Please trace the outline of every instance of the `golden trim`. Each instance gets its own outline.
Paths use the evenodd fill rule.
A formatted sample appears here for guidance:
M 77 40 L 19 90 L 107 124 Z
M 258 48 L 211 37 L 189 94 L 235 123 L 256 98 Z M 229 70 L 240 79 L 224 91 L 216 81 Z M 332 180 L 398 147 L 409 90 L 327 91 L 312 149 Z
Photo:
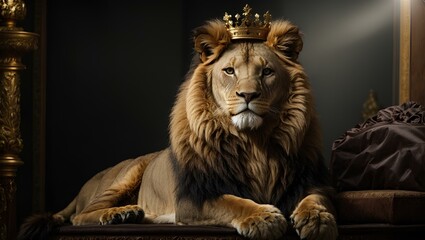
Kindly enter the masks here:
M 2 30 L 6 28 L 12 30 L 22 29 L 17 27 L 16 26 L 16 21 L 24 20 L 24 19 L 26 15 L 26 7 L 25 3 L 21 0 L 15 0 L 11 1 L 9 0 L 7 1 L 3 0 L 0 5 L 0 15 L 2 19 L 4 22 L 5 26 L 1 26 Z
M 10 1 L 2 0 L 0 7 L 0 17 L 2 25 L 0 27 L 0 192 L 0 203 L 2 206 L 0 213 L 0 240 L 7 239 L 16 239 L 16 223 L 13 218 L 16 214 L 16 206 L 14 203 L 16 189 L 15 180 L 17 168 L 24 163 L 19 159 L 19 155 L 23 148 L 23 143 L 20 132 L 20 76 L 19 71 L 25 69 L 25 65 L 21 62 L 22 56 L 25 53 L 38 48 L 38 34 L 22 31 L 22 28 L 16 26 L 16 21 L 25 19 L 26 7 L 22 0 L 14 0 Z
M 410 100 L 410 51 L 411 47 L 410 44 L 411 38 L 410 40 L 411 34 L 411 4 L 410 0 L 400 0 L 400 42 L 399 77 L 399 103 L 401 104 Z
M 18 154 L 21 152 L 23 145 L 20 133 L 20 90 L 19 86 L 20 82 L 20 77 L 17 71 L 5 71 L 0 68 L 0 81 L 2 88 L 0 91 L 0 122 L 1 126 L 0 133 L 0 156 L 3 156 L 5 154 Z

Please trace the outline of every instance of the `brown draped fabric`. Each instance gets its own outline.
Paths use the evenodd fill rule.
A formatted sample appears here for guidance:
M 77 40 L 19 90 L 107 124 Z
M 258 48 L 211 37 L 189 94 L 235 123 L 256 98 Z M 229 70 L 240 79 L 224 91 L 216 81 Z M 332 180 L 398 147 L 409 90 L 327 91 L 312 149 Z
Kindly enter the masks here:
M 364 122 L 349 130 L 333 144 L 331 161 L 330 165 L 333 181 L 338 191 L 363 190 L 383 189 L 425 191 L 425 109 L 420 105 L 413 102 L 409 102 L 401 105 L 389 107 L 378 112 L 375 116 L 370 118 Z

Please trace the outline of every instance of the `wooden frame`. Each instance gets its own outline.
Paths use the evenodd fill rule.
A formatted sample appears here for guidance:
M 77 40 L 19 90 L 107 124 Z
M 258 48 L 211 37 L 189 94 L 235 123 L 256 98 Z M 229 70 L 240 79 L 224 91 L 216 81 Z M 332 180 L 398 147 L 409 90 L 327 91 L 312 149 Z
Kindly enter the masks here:
M 425 20 L 425 0 L 399 0 L 400 14 L 399 21 L 400 25 L 399 44 L 399 87 L 399 104 L 409 101 L 414 101 L 425 106 L 425 70 L 425 58 L 423 54 L 425 51 L 425 47 L 423 43 L 425 39 L 425 31 L 423 27 Z
M 411 24 L 411 4 L 410 0 L 401 0 L 400 3 L 400 36 L 399 34 L 400 39 L 399 50 L 400 48 L 399 57 L 399 104 L 410 100 L 410 54 Z

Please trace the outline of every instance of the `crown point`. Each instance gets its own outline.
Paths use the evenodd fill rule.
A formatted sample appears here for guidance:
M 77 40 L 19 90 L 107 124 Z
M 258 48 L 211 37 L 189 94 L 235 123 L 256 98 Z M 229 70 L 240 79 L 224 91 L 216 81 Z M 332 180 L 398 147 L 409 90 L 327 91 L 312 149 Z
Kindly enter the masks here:
M 271 14 L 267 11 L 263 16 L 263 20 L 262 22 L 258 13 L 254 14 L 254 18 L 251 13 L 252 9 L 247 3 L 243 9 L 242 17 L 238 12 L 234 17 L 236 21 L 234 23 L 232 16 L 226 12 L 223 18 L 226 27 L 232 39 L 245 39 L 266 40 L 268 33 L 270 29 L 271 19 Z

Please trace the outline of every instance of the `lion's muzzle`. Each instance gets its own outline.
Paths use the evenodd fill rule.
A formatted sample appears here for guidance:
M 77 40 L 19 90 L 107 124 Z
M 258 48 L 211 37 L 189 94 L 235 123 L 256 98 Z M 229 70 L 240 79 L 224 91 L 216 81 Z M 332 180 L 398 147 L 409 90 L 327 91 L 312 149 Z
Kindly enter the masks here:
M 233 124 L 239 129 L 255 129 L 259 127 L 262 124 L 263 120 L 260 116 L 256 114 L 252 111 L 247 109 L 248 110 L 243 111 L 238 114 L 231 117 Z

